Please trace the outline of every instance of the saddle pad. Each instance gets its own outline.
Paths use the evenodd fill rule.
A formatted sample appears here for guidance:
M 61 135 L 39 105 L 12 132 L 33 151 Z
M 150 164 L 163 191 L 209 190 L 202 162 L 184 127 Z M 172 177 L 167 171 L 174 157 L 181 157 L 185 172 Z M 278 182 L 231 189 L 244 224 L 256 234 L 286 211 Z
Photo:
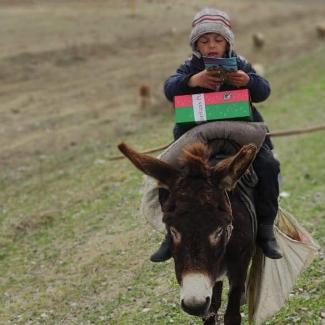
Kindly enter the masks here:
M 223 153 L 227 155 L 234 154 L 243 144 L 254 143 L 259 150 L 264 140 L 266 132 L 266 127 L 264 123 L 239 122 L 220 121 L 218 122 L 212 122 L 200 125 L 190 130 L 161 153 L 157 158 L 167 162 L 179 169 L 178 159 L 185 145 L 188 145 L 196 142 L 200 142 L 208 145 L 215 152 L 222 148 Z M 157 230 L 163 232 L 165 231 L 165 226 L 162 221 L 162 213 L 160 204 L 158 198 L 158 185 L 156 180 L 148 176 L 144 176 L 144 185 L 143 194 L 140 211 L 149 223 Z M 242 198 L 251 215 L 254 210 L 248 194 L 249 190 L 247 188 L 246 195 Z M 254 226 L 254 234 L 256 229 L 255 212 L 254 213 L 252 223 Z M 239 184 L 240 187 L 245 188 L 243 180 Z

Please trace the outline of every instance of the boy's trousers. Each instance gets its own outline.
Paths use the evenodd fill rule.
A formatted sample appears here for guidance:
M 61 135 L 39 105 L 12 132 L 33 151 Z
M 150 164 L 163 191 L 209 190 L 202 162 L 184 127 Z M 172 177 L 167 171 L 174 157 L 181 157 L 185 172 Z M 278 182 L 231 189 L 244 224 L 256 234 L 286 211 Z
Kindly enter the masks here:
M 254 191 L 254 198 L 256 211 L 258 222 L 267 225 L 272 225 L 277 214 L 278 209 L 278 205 L 279 187 L 278 178 L 280 171 L 280 163 L 274 156 L 268 145 L 264 143 L 260 149 L 253 163 L 253 167 L 259 179 Z

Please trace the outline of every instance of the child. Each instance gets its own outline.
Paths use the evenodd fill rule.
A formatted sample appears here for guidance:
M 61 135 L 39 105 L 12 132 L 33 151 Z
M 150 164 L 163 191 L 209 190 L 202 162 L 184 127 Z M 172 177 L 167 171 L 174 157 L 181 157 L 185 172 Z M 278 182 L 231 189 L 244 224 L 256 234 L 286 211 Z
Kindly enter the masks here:
M 234 90 L 240 88 L 248 88 L 252 102 L 260 102 L 266 100 L 270 93 L 270 86 L 267 80 L 258 75 L 252 67 L 245 59 L 234 52 L 234 37 L 228 15 L 224 12 L 211 8 L 205 8 L 197 13 L 194 17 L 189 41 L 193 51 L 192 57 L 188 59 L 177 69 L 176 73 L 166 80 L 164 89 L 167 99 L 172 101 L 174 96 L 179 95 L 201 93 L 215 91 Z M 279 187 L 278 183 L 279 163 L 274 157 L 271 150 L 273 146 L 269 138 L 267 138 L 256 157 L 253 166 L 259 178 L 255 193 L 255 202 L 258 219 L 258 226 L 257 243 L 262 249 L 266 256 L 273 259 L 278 259 L 282 257 L 273 232 L 273 225 L 278 209 L 278 203 Z M 238 71 L 227 73 L 225 79 L 216 76 L 214 71 L 206 70 L 201 56 L 228 57 L 236 57 Z M 167 260 L 171 257 L 171 249 L 172 242 L 171 237 L 168 232 L 158 251 L 151 256 L 151 262 L 161 262 Z M 197 124 L 193 123 L 189 125 L 176 125 L 173 131 L 175 140 Z M 252 106 L 253 122 L 262 122 L 263 120 L 256 108 Z M 159 194 L 159 199 L 162 204 L 167 193 L 161 190 Z

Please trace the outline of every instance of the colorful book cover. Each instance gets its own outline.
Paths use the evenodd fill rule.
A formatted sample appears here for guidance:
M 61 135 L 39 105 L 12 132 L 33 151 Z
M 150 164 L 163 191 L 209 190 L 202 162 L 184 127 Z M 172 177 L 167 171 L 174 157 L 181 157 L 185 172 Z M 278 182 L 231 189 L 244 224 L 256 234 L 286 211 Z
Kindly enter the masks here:
M 214 120 L 237 119 L 251 120 L 251 110 L 249 98 L 249 93 L 247 89 L 242 89 L 240 90 L 225 91 L 219 92 L 204 93 L 188 95 L 175 96 L 174 101 L 175 115 L 176 123 L 188 123 L 210 121 Z
M 225 72 L 234 72 L 238 70 L 236 57 L 223 58 L 219 58 L 207 56 L 202 57 L 204 62 L 206 70 L 210 70 L 222 68 Z

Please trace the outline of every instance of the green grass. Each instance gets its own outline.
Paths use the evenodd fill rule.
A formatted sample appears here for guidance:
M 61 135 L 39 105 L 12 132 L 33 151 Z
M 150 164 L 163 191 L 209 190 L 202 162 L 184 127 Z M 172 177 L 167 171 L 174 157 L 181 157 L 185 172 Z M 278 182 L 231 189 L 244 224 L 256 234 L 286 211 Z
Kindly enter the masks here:
M 139 214 L 139 203 L 141 196 L 142 175 L 126 161 L 108 162 L 109 156 L 117 153 L 114 147 L 108 148 L 105 137 L 94 144 L 90 141 L 68 151 L 64 151 L 42 158 L 35 157 L 32 167 L 28 171 L 6 170 L 1 172 L 0 241 L 0 324 L 28 324 L 200 324 L 200 321 L 181 312 L 178 302 L 179 290 L 175 280 L 172 262 L 155 265 L 148 262 L 148 255 L 157 248 L 162 236 L 151 229 Z M 324 246 L 325 176 L 324 163 L 325 159 L 324 132 L 305 135 L 273 139 L 281 163 L 283 180 L 282 191 L 290 192 L 290 198 L 281 199 L 281 205 L 295 215 L 317 240 Z M 272 129 L 285 129 L 325 123 L 325 58 L 321 52 L 310 53 L 312 59 L 301 58 L 271 71 L 268 77 L 274 86 L 272 99 L 258 106 Z M 289 301 L 279 313 L 265 324 L 321 324 L 320 315 L 325 300 L 324 289 L 324 262 L 317 256 L 312 264 L 299 280 Z M 135 116 L 131 134 L 126 133 L 124 140 L 137 148 L 150 147 L 171 141 L 172 116 L 163 112 L 152 119 L 141 121 Z M 306 67 L 308 72 L 301 77 L 301 67 Z M 111 139 L 113 143 L 119 140 L 116 136 Z

